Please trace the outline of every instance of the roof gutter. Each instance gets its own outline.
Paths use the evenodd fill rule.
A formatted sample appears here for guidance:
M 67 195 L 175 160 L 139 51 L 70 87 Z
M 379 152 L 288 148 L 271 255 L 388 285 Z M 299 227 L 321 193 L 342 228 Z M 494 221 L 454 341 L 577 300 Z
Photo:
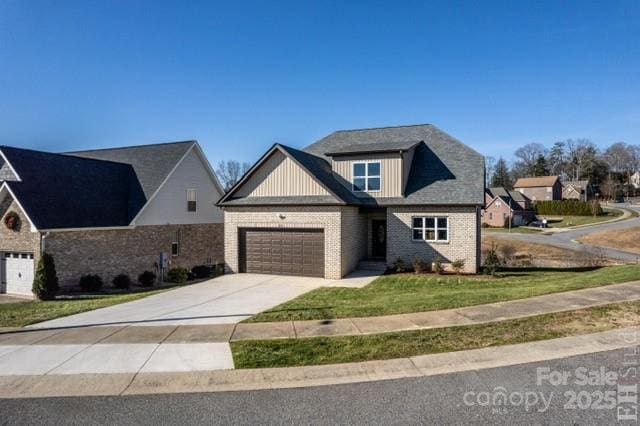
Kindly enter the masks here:
M 100 231 L 123 230 L 131 230 L 136 228 L 136 226 L 128 225 L 126 226 L 122 226 L 100 227 L 92 227 L 70 228 L 57 228 L 45 229 L 39 230 L 44 233 L 66 232 L 89 231 Z

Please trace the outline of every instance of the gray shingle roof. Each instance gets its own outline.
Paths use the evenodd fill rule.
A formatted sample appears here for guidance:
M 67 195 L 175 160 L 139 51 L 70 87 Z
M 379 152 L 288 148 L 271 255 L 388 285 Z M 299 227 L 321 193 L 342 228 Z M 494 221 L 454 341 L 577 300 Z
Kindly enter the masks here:
M 0 148 L 22 181 L 6 181 L 7 185 L 18 199 L 37 229 L 50 229 L 127 226 L 161 185 L 180 160 L 196 142 L 190 141 L 162 144 L 128 147 L 58 154 L 2 146 Z
M 160 186 L 165 179 L 178 162 L 196 142 L 194 141 L 183 141 L 167 143 L 95 150 L 70 152 L 66 154 L 80 157 L 111 161 L 127 164 L 129 164 L 133 167 L 144 192 L 148 200 Z
M 423 141 L 418 140 L 418 141 L 413 140 L 411 141 L 402 141 L 388 144 L 382 143 L 377 143 L 361 144 L 357 146 L 346 145 L 337 147 L 324 154 L 330 156 L 370 153 L 393 152 L 405 152 L 410 150 Z
M 416 148 L 404 198 L 394 201 L 399 204 L 463 204 L 482 205 L 484 201 L 484 158 L 481 154 L 434 126 L 427 124 L 421 125 L 390 127 L 343 131 L 337 131 L 307 147 L 303 150 L 326 159 L 326 153 L 341 149 L 377 145 L 399 150 L 411 141 L 423 141 Z M 391 201 L 379 199 L 378 204 L 387 203 Z M 374 202 L 370 200 L 366 203 Z

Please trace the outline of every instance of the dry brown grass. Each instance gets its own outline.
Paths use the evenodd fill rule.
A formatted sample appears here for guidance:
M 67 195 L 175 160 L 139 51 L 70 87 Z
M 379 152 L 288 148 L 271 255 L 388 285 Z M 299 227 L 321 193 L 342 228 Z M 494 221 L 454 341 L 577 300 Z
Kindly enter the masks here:
M 635 227 L 625 229 L 605 231 L 595 233 L 579 238 L 578 241 L 588 244 L 616 249 L 640 254 L 640 227 Z
M 499 256 L 505 260 L 508 266 L 564 267 L 574 267 L 608 265 L 613 264 L 613 262 L 600 256 L 580 251 L 567 249 L 549 245 L 517 240 L 508 240 L 503 238 L 488 236 L 483 236 L 482 241 L 482 249 L 483 257 L 490 248 L 492 244 L 496 245 Z

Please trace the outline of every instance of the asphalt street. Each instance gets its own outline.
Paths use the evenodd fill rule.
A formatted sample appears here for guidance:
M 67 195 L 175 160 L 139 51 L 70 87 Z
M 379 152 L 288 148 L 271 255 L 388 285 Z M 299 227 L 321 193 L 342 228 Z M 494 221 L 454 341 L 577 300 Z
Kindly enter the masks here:
M 584 227 L 562 232 L 559 232 L 547 235 L 537 234 L 505 233 L 485 233 L 497 238 L 512 239 L 552 245 L 573 250 L 585 250 L 614 259 L 621 260 L 626 262 L 640 261 L 640 255 L 632 253 L 601 247 L 596 247 L 591 245 L 578 243 L 575 239 L 594 233 L 603 231 L 623 229 L 635 227 L 640 227 L 640 217 L 608 223 Z M 626 205 L 620 205 L 620 207 L 640 211 L 639 207 Z
M 638 376 L 635 368 L 640 362 L 639 348 L 626 349 L 516 366 L 420 378 L 307 388 L 238 392 L 104 397 L 84 397 L 0 400 L 1 424 L 287 424 L 596 424 L 637 423 L 637 392 Z

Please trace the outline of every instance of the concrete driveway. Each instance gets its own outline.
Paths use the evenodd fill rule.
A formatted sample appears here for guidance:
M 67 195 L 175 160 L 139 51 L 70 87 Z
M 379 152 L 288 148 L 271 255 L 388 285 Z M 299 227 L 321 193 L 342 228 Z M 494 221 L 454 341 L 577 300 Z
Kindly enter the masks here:
M 146 326 L 195 325 L 226 324 L 236 323 L 316 288 L 333 284 L 333 281 L 320 278 L 291 277 L 255 274 L 234 274 L 219 277 L 202 283 L 190 285 L 134 301 L 36 324 L 30 327 L 39 328 L 121 325 Z

